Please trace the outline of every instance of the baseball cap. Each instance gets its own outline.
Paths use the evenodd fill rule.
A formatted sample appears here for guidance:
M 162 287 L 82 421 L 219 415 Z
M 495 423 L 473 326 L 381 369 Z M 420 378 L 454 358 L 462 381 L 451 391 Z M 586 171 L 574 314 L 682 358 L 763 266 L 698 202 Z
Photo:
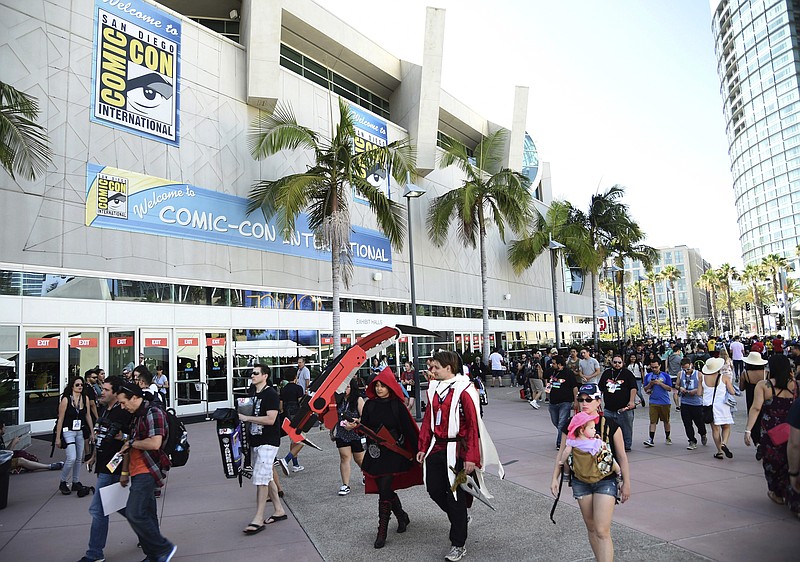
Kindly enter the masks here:
M 590 421 L 595 421 L 595 422 L 599 419 L 599 415 L 595 414 L 591 414 L 583 412 L 578 412 L 572 419 L 569 424 L 568 429 L 568 438 L 575 439 L 575 432 L 577 428 L 581 427 Z
M 588 383 L 580 386 L 579 389 L 578 394 L 585 394 L 591 398 L 596 399 L 600 399 L 602 395 L 597 384 L 595 383 Z
M 550 349 L 549 353 L 551 354 L 556 353 L 556 354 L 559 353 L 558 349 L 554 347 Z

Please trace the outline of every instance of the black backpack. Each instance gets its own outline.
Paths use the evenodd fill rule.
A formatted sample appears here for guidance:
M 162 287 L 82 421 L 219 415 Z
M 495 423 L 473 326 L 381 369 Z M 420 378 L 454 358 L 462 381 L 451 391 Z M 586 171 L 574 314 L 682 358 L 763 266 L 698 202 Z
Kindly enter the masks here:
M 162 446 L 162 450 L 167 454 L 170 460 L 171 467 L 180 467 L 185 465 L 188 461 L 190 450 L 190 445 L 188 441 L 188 433 L 184 424 L 177 416 L 173 408 L 164 409 L 160 403 L 152 402 L 152 406 L 160 408 L 163 410 L 167 418 L 168 435 Z

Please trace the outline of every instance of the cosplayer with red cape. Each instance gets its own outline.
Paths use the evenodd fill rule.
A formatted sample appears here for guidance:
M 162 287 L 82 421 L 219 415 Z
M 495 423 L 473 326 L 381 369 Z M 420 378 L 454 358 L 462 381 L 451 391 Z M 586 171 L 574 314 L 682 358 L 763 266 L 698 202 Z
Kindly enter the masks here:
M 365 476 L 365 491 L 369 494 L 378 494 L 379 525 L 374 547 L 381 548 L 385 545 L 389 520 L 393 512 L 398 522 L 397 533 L 404 533 L 410 521 L 408 514 L 404 511 L 396 490 L 423 484 L 422 467 L 413 460 L 417 450 L 419 430 L 404 403 L 404 395 L 391 369 L 387 367 L 374 377 L 366 389 L 368 399 L 364 405 L 360 422 L 345 424 L 345 428 L 359 430 L 367 436 L 367 449 L 362 465 Z

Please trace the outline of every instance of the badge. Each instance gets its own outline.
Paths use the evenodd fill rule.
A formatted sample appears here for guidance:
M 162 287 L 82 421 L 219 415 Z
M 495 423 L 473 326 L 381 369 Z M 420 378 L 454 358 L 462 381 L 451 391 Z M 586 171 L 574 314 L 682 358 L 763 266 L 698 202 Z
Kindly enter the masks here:
M 442 417 L 442 413 L 441 409 L 437 411 L 435 421 L 435 425 L 437 425 L 437 426 L 441 424 Z
M 368 453 L 371 458 L 375 459 L 379 458 L 381 453 L 380 448 L 377 444 L 373 443 L 368 446 Z
M 81 419 L 77 419 L 72 421 L 72 431 L 80 431 L 81 429 Z

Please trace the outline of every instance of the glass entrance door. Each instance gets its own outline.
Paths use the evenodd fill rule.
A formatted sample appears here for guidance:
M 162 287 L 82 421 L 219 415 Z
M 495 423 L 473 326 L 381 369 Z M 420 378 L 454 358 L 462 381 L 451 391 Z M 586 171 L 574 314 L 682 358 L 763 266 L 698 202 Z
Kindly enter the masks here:
M 228 381 L 227 346 L 228 339 L 226 333 L 213 333 L 205 332 L 205 374 L 207 381 L 207 398 L 210 403 L 228 403 L 230 393 Z
M 184 414 L 205 412 L 205 402 L 207 391 L 207 382 L 204 371 L 204 361 L 201 361 L 200 342 L 205 343 L 205 335 L 198 332 L 176 332 L 176 358 L 175 397 L 174 404 L 179 415 Z
M 35 422 L 43 420 L 51 420 L 57 417 L 59 397 L 65 386 L 66 380 L 61 374 L 66 357 L 62 357 L 62 333 L 60 329 L 50 330 L 25 331 L 25 346 L 24 407 L 26 422 Z M 46 424 L 39 424 L 43 427 L 32 427 L 32 430 L 43 431 Z

